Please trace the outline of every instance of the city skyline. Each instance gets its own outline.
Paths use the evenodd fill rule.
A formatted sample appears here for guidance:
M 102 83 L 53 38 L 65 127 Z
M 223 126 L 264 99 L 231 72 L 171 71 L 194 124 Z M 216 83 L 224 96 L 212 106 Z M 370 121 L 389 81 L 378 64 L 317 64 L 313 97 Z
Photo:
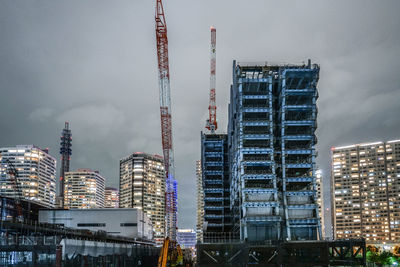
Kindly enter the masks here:
M 193 3 L 165 3 L 170 40 L 170 52 L 173 125 L 179 203 L 178 220 L 180 228 L 194 228 L 196 217 L 196 185 L 195 163 L 200 157 L 200 141 L 198 137 L 208 113 L 209 65 L 209 26 L 214 25 L 218 30 L 217 105 L 218 133 L 226 132 L 228 95 L 231 82 L 232 60 L 245 61 L 272 61 L 301 63 L 306 57 L 321 64 L 318 131 L 318 165 L 323 171 L 324 178 L 329 176 L 329 150 L 331 146 L 398 138 L 400 130 L 398 114 L 400 110 L 397 101 L 400 97 L 398 70 L 400 45 L 398 1 L 383 5 L 372 2 L 363 2 L 363 9 L 359 9 L 360 2 L 311 3 L 307 5 L 266 2 L 262 1 L 253 4 L 234 2 L 230 4 L 230 11 L 226 13 L 226 3 L 205 2 L 195 4 L 196 14 L 181 10 L 191 10 Z M 4 22 L 0 27 L 4 40 L 0 46 L 0 54 L 4 63 L 0 74 L 1 106 L 0 121 L 2 128 L 0 135 L 0 148 L 28 143 L 50 148 L 50 154 L 59 161 L 59 133 L 65 121 L 69 121 L 74 135 L 74 152 L 71 162 L 71 169 L 88 168 L 98 169 L 108 179 L 107 186 L 118 187 L 118 161 L 125 155 L 138 151 L 161 155 L 157 70 L 154 39 L 154 2 L 136 3 L 123 1 L 118 3 L 99 2 L 83 3 L 74 6 L 67 3 L 22 4 L 6 2 L 0 3 L 0 14 Z M 238 36 L 244 40 L 251 39 L 252 43 L 236 42 Z

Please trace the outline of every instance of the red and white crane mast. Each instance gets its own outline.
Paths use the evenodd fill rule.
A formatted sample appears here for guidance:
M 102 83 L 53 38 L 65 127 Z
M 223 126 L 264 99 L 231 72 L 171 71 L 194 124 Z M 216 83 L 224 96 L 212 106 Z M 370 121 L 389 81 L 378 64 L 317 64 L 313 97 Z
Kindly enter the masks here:
M 166 234 L 172 240 L 176 240 L 177 212 L 177 194 L 174 167 L 174 159 L 172 139 L 171 112 L 170 82 L 168 52 L 168 46 L 167 29 L 163 7 L 162 0 L 157 0 L 156 5 L 156 13 L 155 17 L 156 29 L 157 53 L 158 59 L 160 107 L 162 146 L 163 150 L 166 179 L 166 196 L 165 200 L 166 214 Z
M 213 135 L 217 129 L 216 110 L 216 55 L 216 29 L 213 27 L 211 27 L 211 35 L 210 58 L 210 89 L 209 112 L 209 117 L 206 122 L 206 128 L 211 131 Z

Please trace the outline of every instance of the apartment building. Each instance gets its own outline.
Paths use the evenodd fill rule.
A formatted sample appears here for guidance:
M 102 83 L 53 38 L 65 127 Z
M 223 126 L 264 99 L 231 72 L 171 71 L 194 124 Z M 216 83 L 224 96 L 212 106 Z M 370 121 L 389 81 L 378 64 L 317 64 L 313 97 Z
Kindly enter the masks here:
M 56 159 L 49 154 L 47 149 L 41 149 L 33 145 L 18 145 L 14 147 L 6 147 L 0 148 L 0 194 L 5 197 L 10 197 L 12 198 L 19 197 L 28 201 L 37 203 L 45 207 L 54 208 L 56 196 Z M 17 188 L 13 184 L 12 180 L 8 173 L 9 163 L 10 163 L 14 166 L 18 173 L 16 178 Z
M 119 208 L 119 191 L 117 188 L 107 187 L 105 189 L 105 208 Z
M 77 171 L 67 172 L 65 173 L 64 190 L 64 208 L 69 209 L 83 209 L 104 208 L 105 200 L 105 178 L 100 175 L 98 171 L 96 171 L 89 169 L 78 169 Z
M 162 244 L 165 236 L 165 194 L 166 186 L 164 166 L 164 161 L 162 156 L 149 154 L 141 152 L 136 152 L 120 160 L 120 189 L 119 208 L 135 208 L 143 210 L 153 223 L 154 234 L 154 238 L 157 244 Z
M 197 241 L 202 242 L 203 240 L 203 235 L 204 215 L 204 195 L 203 188 L 201 164 L 201 160 L 197 160 L 196 163 L 196 169 L 197 189 L 197 211 L 196 215 L 197 219 L 196 226 L 196 237 Z
M 367 242 L 373 243 L 374 242 L 379 243 L 391 241 L 399 242 L 400 238 L 400 140 L 392 140 L 394 141 L 356 144 L 347 146 L 337 147 L 332 147 L 331 151 L 332 161 L 332 172 L 331 176 L 332 188 L 332 211 L 333 219 L 334 237 L 338 239 L 346 238 L 365 238 Z

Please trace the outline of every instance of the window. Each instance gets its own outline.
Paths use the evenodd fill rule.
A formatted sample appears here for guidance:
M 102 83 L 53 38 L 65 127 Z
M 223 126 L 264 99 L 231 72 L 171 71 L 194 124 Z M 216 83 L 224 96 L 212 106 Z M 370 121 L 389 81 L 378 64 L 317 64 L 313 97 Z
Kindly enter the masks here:
M 79 223 L 78 222 L 77 227 L 104 227 L 107 225 L 104 223 Z
M 137 223 L 121 223 L 120 226 L 123 227 L 132 227 L 137 226 Z

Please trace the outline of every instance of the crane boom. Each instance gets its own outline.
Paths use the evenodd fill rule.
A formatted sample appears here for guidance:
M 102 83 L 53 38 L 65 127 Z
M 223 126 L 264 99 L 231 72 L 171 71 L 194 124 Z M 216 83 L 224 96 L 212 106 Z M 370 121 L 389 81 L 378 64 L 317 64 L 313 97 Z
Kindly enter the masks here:
M 177 203 L 177 195 L 174 168 L 174 159 L 172 139 L 171 106 L 169 71 L 168 46 L 167 29 L 163 7 L 162 0 L 157 0 L 156 5 L 156 13 L 155 17 L 158 64 L 159 88 L 160 104 L 161 130 L 162 144 L 165 168 L 166 180 L 166 193 L 165 197 L 166 219 L 166 233 L 172 241 L 176 240 Z
M 21 202 L 21 198 L 22 192 L 19 186 L 18 181 L 18 172 L 14 165 L 13 164 L 9 159 L 6 159 L 5 161 L 7 168 L 6 166 L 6 171 L 10 178 L 11 183 L 16 193 L 15 200 L 15 204 L 17 211 L 17 219 L 20 221 L 24 220 L 23 219 L 23 215 Z
M 217 129 L 216 110 L 216 55 L 216 28 L 212 27 L 211 28 L 211 35 L 210 58 L 210 88 L 209 111 L 209 117 L 206 122 L 206 128 L 211 131 L 213 135 Z

